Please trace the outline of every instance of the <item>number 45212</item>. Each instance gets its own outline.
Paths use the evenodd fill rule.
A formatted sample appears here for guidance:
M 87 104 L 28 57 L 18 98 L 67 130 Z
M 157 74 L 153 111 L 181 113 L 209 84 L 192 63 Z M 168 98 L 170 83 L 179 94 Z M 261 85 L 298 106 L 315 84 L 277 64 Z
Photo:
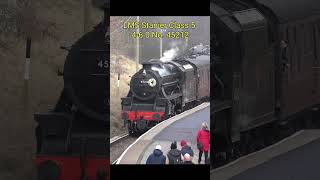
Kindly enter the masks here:
M 169 32 L 166 34 L 167 38 L 189 38 L 189 32 Z

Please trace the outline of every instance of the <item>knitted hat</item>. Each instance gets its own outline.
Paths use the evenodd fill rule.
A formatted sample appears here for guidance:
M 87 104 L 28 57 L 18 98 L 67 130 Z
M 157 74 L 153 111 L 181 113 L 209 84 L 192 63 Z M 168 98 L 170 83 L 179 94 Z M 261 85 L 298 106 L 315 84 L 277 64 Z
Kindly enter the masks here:
M 182 147 L 186 145 L 188 143 L 184 140 L 181 140 L 180 144 L 181 146 Z
M 177 149 L 177 144 L 175 140 L 171 145 L 170 148 L 173 149 Z

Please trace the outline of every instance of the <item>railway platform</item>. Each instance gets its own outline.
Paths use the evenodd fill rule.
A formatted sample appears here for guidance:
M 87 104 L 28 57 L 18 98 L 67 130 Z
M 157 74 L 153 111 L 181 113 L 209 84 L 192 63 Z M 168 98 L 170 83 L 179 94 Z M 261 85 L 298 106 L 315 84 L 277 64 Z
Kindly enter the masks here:
M 294 180 L 307 179 L 309 180 L 320 179 L 319 167 L 320 157 L 320 130 L 315 129 L 313 130 L 302 130 L 292 135 L 273 145 L 261 150 L 238 159 L 226 165 L 210 171 L 210 180 L 257 180 L 255 179 L 264 180 Z
M 142 135 L 132 144 L 126 149 L 118 159 L 116 164 L 145 164 L 148 157 L 153 151 L 156 145 L 160 144 L 163 152 L 166 157 L 167 153 L 170 149 L 170 146 L 173 141 L 177 141 L 178 149 L 181 149 L 180 142 L 182 140 L 186 140 L 193 150 L 194 152 L 193 163 L 197 164 L 198 156 L 198 152 L 196 140 L 197 132 L 201 126 L 201 122 L 207 122 L 210 128 L 210 103 L 204 103 L 194 108 L 189 110 L 182 113 L 160 123 Z M 202 163 L 204 163 L 204 156 L 202 159 Z

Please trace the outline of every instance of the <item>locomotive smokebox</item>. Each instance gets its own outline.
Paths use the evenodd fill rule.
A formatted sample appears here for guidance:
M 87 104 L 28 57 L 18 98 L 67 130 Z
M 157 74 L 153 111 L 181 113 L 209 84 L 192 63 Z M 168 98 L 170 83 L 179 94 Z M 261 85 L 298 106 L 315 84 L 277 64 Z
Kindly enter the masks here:
M 160 62 L 162 61 L 155 59 L 150 60 L 150 61 L 143 63 L 143 68 L 132 77 L 130 84 L 131 91 L 136 98 L 142 100 L 149 100 L 154 98 L 158 95 L 161 90 L 166 91 L 179 82 L 179 74 L 176 67 L 172 64 L 166 63 Z

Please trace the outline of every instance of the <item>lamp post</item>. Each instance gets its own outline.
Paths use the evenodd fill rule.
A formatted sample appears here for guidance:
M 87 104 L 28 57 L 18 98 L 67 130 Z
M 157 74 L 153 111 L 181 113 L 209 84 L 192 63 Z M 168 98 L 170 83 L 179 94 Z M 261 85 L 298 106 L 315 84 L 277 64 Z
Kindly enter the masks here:
M 187 50 L 188 48 L 188 38 L 185 38 L 185 46 Z
M 160 39 L 160 59 L 162 57 L 163 45 L 163 41 L 162 40 L 163 34 Z M 162 35 L 162 32 L 165 32 L 167 30 L 165 29 L 159 29 Z
M 136 41 L 137 39 L 136 44 L 136 73 L 138 71 L 139 57 L 139 35 L 138 37 L 139 33 L 139 29 L 140 25 L 137 29 L 137 36 Z M 139 16 L 137 16 L 137 22 L 139 25 Z

